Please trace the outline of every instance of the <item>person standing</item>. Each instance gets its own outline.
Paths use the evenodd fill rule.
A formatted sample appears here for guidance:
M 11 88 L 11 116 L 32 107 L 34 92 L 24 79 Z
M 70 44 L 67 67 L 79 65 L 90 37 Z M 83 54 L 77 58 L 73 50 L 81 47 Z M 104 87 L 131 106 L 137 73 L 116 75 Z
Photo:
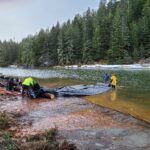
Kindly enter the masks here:
M 112 89 L 115 89 L 116 87 L 117 82 L 117 78 L 115 74 L 113 73 L 112 72 L 111 79 L 111 85 Z
M 110 77 L 108 73 L 105 73 L 103 76 L 103 82 L 105 83 L 109 83 L 110 81 Z

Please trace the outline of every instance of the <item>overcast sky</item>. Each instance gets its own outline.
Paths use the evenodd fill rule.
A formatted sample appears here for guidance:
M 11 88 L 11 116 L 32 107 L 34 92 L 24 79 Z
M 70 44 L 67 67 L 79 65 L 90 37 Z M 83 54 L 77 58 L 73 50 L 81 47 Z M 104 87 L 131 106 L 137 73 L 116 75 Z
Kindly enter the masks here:
M 57 23 L 58 20 L 62 25 L 63 22 L 73 18 L 76 14 L 81 14 L 81 15 L 86 11 L 88 7 L 95 10 L 97 9 L 99 4 L 99 0 L 0 0 L 0 40 L 7 40 L 12 39 L 16 41 L 21 41 L 22 38 L 26 37 L 30 34 L 34 34 L 40 30 L 41 28 L 45 29 L 49 27 L 50 28 Z

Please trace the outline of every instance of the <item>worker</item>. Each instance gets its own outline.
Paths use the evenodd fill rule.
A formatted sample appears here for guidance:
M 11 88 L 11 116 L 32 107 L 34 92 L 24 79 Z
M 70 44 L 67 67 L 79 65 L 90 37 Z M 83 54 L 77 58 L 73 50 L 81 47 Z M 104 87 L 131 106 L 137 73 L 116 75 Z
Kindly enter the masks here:
M 116 88 L 117 78 L 113 72 L 111 78 L 111 84 L 110 82 L 112 89 L 115 89 Z
M 25 79 L 22 84 L 22 94 L 26 94 L 25 93 L 30 97 L 33 98 L 37 98 L 38 93 L 40 89 L 40 87 L 38 83 L 31 77 L 29 77 Z
M 14 90 L 13 89 L 14 84 L 14 80 L 13 77 L 9 77 L 7 80 L 6 89 L 10 91 Z
M 109 83 L 110 81 L 110 77 L 108 73 L 105 73 L 103 76 L 103 82 L 105 83 Z
M 27 96 L 28 96 L 35 99 L 36 98 L 40 97 L 45 98 L 54 99 L 55 97 L 55 95 L 50 91 L 45 88 L 41 87 L 40 86 L 32 77 L 29 77 L 25 79 L 22 84 L 22 94 L 27 94 Z

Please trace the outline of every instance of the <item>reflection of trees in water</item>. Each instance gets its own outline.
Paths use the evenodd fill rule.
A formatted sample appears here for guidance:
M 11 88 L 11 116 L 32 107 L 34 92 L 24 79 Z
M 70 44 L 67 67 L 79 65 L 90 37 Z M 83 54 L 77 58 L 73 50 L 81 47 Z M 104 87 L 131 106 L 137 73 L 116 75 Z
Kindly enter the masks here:
M 116 90 L 112 90 L 110 94 L 111 101 L 115 101 L 117 97 L 117 95 Z

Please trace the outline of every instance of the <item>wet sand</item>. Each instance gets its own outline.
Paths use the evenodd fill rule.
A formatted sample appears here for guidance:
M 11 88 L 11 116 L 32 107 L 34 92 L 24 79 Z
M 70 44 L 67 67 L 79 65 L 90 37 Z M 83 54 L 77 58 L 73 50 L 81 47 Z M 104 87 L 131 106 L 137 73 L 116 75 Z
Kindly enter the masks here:
M 71 142 L 76 144 L 77 147 L 82 150 L 126 150 L 130 149 L 139 150 L 149 150 L 150 146 L 150 124 L 134 118 L 128 115 L 109 109 L 95 105 L 87 101 L 83 98 L 78 98 L 74 97 L 70 98 L 64 98 L 62 97 L 54 99 L 55 100 L 40 99 L 33 100 L 20 97 L 16 97 L 0 96 L 0 111 L 5 112 L 11 114 L 16 113 L 22 113 L 22 116 L 18 120 L 18 125 L 16 128 L 12 127 L 9 130 L 14 132 L 14 137 L 22 137 L 28 135 L 33 135 L 40 132 L 44 132 L 44 131 L 54 127 L 57 127 L 61 136 L 64 137 Z

